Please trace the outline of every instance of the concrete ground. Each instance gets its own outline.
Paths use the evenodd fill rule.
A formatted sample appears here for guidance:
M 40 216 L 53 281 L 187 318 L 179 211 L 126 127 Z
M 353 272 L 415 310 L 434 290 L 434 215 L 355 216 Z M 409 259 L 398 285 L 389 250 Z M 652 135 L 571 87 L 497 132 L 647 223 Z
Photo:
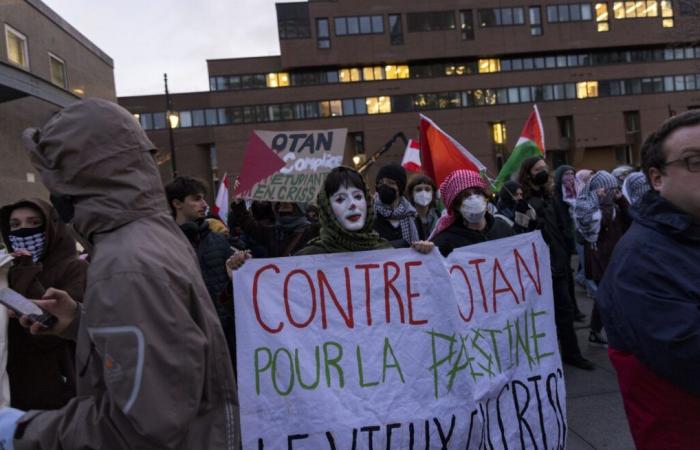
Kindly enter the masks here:
M 579 307 L 587 316 L 586 323 L 576 323 L 578 339 L 583 356 L 595 363 L 596 367 L 595 371 L 586 371 L 564 364 L 567 393 L 567 401 L 569 432 L 567 442 L 567 450 L 599 450 L 603 449 L 626 450 L 635 448 L 629 429 L 615 372 L 608 358 L 607 349 L 588 345 L 588 322 L 594 302 L 586 296 L 584 291 L 577 286 L 577 296 Z

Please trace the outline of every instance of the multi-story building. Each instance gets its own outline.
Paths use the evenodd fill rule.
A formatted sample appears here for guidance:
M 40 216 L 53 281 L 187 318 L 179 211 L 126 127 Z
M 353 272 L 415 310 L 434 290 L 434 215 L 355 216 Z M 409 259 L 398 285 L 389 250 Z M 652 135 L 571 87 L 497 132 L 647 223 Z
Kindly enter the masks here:
M 40 0 L 16 0 L 12 1 L 0 1 L 0 206 L 28 196 L 47 197 L 47 193 L 31 165 L 21 140 L 22 131 L 26 128 L 40 126 L 57 110 L 83 97 L 94 96 L 116 101 L 112 59 L 103 52 Z
M 700 106 L 700 0 L 597 1 L 467 0 L 387 0 L 380 2 L 365 0 L 314 1 L 276 4 L 281 56 L 208 60 L 210 91 L 173 95 L 169 110 L 162 95 L 119 98 L 120 103 L 136 114 L 155 143 L 162 149 L 163 176 L 170 177 L 168 123 L 172 124 L 179 171 L 211 180 L 220 172 L 239 173 L 247 140 L 252 130 L 348 128 L 346 163 L 363 163 L 399 132 L 410 138 L 418 138 L 418 112 L 427 115 L 476 155 L 494 175 L 514 145 L 534 102 L 538 104 L 544 124 L 548 157 L 555 166 L 566 161 L 580 167 L 609 169 L 620 163 L 639 164 L 639 150 L 643 137 L 672 113 Z M 403 143 L 393 146 L 377 163 L 400 160 Z M 370 181 L 376 167 L 368 170 Z

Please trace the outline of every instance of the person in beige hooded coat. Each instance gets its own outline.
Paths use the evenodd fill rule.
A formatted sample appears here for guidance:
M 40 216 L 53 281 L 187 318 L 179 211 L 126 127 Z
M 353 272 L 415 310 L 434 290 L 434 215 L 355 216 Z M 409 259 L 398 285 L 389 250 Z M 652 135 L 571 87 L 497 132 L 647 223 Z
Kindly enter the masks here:
M 72 214 L 73 229 L 92 247 L 84 304 L 63 334 L 76 330 L 77 396 L 61 409 L 52 411 L 30 411 L 17 421 L 14 443 L 15 449 L 160 449 L 235 449 L 239 441 L 238 408 L 235 381 L 224 335 L 201 276 L 193 249 L 167 211 L 164 192 L 153 154 L 155 148 L 130 112 L 111 102 L 89 98 L 69 106 L 54 115 L 41 130 L 25 130 L 25 141 L 33 163 L 53 196 L 57 196 L 56 207 L 65 220 Z M 44 298 L 63 295 L 52 291 Z

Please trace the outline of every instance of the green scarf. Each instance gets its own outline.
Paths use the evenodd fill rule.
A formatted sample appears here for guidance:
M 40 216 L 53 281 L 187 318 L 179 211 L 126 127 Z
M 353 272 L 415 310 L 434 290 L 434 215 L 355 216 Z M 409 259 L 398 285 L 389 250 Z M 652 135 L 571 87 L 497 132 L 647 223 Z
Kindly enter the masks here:
M 337 220 L 332 210 L 329 199 L 322 188 L 317 197 L 317 202 L 319 210 L 320 236 L 310 241 L 307 245 L 322 249 L 324 253 L 333 253 L 361 251 L 392 248 L 391 244 L 386 240 L 380 237 L 373 229 L 375 217 L 375 212 L 372 198 L 369 194 L 368 189 L 364 185 L 364 193 L 367 204 L 366 219 L 363 229 L 356 231 L 347 231 Z

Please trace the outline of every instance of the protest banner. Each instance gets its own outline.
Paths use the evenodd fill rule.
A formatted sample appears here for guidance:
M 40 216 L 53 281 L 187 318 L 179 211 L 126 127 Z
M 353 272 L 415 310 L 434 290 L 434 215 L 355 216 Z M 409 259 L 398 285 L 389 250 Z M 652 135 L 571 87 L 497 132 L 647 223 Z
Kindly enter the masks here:
M 445 259 L 436 250 L 427 256 L 409 249 L 250 260 L 234 276 L 238 381 L 243 449 L 390 449 L 565 448 L 567 430 L 564 380 L 556 339 L 548 248 L 537 232 L 458 249 Z
M 342 164 L 347 133 L 347 129 L 331 129 L 327 130 L 282 131 L 254 131 L 249 141 L 242 169 L 239 187 L 235 193 L 238 197 L 251 200 L 289 202 L 312 202 L 323 184 L 326 174 L 336 167 Z

